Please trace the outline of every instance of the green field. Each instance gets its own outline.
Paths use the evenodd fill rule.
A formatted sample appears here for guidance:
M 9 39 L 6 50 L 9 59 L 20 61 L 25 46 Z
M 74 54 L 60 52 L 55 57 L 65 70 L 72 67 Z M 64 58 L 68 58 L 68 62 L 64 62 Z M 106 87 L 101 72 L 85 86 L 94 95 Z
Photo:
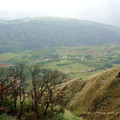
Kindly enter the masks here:
M 118 64 L 120 64 L 120 46 L 115 44 L 108 44 L 110 45 L 92 46 L 87 46 L 69 47 L 64 47 L 66 46 L 61 47 L 57 47 L 49 49 L 39 49 L 26 51 L 16 52 L 10 52 L 2 54 L 0 54 L 0 66 L 7 66 L 16 64 L 21 63 L 27 64 L 29 65 L 34 64 L 38 64 L 42 67 L 53 69 L 57 69 L 64 72 L 65 73 L 69 74 L 72 78 L 76 77 L 83 78 L 87 78 L 101 71 L 105 70 L 114 66 Z

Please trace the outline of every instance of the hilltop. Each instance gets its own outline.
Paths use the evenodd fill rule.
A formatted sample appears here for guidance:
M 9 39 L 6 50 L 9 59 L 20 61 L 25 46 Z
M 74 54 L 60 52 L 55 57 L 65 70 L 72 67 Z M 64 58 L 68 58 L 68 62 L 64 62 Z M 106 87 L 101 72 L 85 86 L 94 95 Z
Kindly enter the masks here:
M 0 21 L 0 53 L 11 51 L 16 51 L 32 49 L 39 48 L 49 48 L 59 46 L 69 46 L 88 45 L 98 45 L 112 43 L 120 43 L 120 30 L 119 28 L 103 24 L 93 22 L 89 21 L 75 19 L 61 18 L 54 18 L 48 17 L 44 18 L 44 17 L 39 18 L 23 19 L 18 20 L 4 21 Z
M 92 78 L 86 81 L 81 80 L 79 79 L 70 81 L 62 85 L 59 89 L 58 93 L 56 94 L 56 98 L 57 98 L 62 101 L 61 104 L 72 111 L 73 111 L 74 114 L 78 116 L 82 116 L 88 120 L 108 120 L 106 119 L 113 120 L 119 120 L 120 118 L 120 76 L 120 66 L 119 66 L 112 68 L 103 72 L 98 74 Z M 59 102 L 58 104 L 60 104 Z M 62 104 L 63 103 L 65 104 Z

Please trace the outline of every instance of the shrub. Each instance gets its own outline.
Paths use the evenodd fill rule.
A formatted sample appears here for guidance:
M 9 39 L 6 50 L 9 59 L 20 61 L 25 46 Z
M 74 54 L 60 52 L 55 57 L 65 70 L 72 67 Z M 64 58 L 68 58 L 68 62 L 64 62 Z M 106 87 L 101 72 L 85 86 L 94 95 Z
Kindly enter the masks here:
M 35 112 L 26 112 L 21 118 L 21 120 L 37 120 L 37 116 L 36 116 Z
M 0 115 L 0 120 L 14 120 L 14 118 L 5 114 L 1 114 L 3 115 Z

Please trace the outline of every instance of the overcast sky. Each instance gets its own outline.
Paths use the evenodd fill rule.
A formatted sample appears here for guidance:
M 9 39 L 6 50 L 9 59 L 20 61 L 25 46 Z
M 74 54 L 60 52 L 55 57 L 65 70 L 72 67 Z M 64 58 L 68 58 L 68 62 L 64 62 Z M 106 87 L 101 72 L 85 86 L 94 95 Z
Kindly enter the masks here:
M 16 18 L 33 17 L 46 16 L 61 17 L 76 18 L 84 20 L 90 20 L 98 22 L 110 24 L 120 26 L 120 0 L 0 0 L 0 18 Z

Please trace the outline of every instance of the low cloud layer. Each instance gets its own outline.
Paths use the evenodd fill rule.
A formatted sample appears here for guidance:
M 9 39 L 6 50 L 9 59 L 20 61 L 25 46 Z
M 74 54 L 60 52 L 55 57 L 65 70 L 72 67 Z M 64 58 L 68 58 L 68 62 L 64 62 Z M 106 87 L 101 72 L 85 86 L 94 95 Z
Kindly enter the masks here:
M 119 16 L 120 10 L 120 0 L 80 0 L 19 0 L 21 1 L 13 0 L 3 0 L 5 1 L 0 0 L 0 18 L 3 19 L 9 19 L 20 18 L 33 17 L 46 16 L 61 17 L 76 18 L 85 20 L 89 20 L 103 23 L 108 24 L 115 25 L 120 27 L 120 14 Z

